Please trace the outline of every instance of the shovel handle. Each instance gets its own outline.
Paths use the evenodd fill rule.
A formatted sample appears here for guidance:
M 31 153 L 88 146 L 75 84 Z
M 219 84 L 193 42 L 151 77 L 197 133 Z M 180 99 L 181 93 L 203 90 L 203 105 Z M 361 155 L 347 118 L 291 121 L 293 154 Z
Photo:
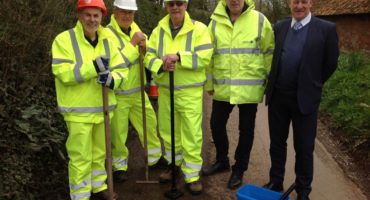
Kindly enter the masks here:
M 295 189 L 296 185 L 295 181 L 288 189 L 285 193 L 283 193 L 279 200 L 286 200 L 289 196 L 290 193 Z

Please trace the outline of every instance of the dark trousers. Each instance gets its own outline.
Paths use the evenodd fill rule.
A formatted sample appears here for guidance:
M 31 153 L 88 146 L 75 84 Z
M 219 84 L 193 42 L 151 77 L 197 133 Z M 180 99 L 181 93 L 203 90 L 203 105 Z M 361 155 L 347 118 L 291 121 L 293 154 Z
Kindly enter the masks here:
M 257 109 L 257 104 L 238 104 L 239 112 L 239 140 L 237 148 L 234 156 L 236 161 L 233 167 L 233 170 L 238 170 L 243 173 L 248 167 L 250 152 L 252 148 L 254 138 L 254 134 L 255 120 Z M 212 134 L 214 142 L 216 149 L 216 161 L 219 162 L 229 163 L 228 154 L 229 143 L 226 129 L 226 125 L 230 114 L 234 106 L 228 102 L 225 102 L 213 100 L 213 105 L 211 119 L 211 124 Z
M 294 147 L 296 154 L 295 158 L 296 160 L 295 164 L 296 182 L 297 186 L 295 191 L 310 193 L 311 189 L 311 185 L 313 178 L 313 154 L 315 142 L 317 122 L 317 111 L 310 114 L 304 115 L 300 112 L 297 101 L 297 96 L 295 92 L 287 92 L 275 90 L 271 100 L 268 106 L 268 114 L 270 134 L 270 154 L 271 158 L 270 181 L 276 184 L 283 183 L 284 179 L 287 153 L 287 141 L 290 123 L 292 122 Z

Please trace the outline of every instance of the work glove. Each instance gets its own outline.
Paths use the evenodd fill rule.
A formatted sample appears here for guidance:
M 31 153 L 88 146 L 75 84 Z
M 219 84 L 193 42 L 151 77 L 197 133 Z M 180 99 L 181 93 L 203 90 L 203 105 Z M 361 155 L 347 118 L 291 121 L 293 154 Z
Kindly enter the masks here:
M 93 62 L 95 69 L 98 74 L 102 72 L 104 72 L 108 70 L 109 70 L 109 58 L 102 56 L 98 57 L 97 57 Z
M 107 70 L 103 72 L 100 72 L 98 77 L 97 82 L 103 85 L 104 86 L 109 88 L 113 90 L 114 88 L 114 79 L 110 71 L 108 70 Z

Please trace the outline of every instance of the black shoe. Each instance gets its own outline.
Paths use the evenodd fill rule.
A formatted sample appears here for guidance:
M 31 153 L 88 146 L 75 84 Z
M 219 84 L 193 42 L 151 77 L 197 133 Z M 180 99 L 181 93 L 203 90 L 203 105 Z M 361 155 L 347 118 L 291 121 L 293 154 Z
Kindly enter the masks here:
M 235 189 L 237 188 L 242 184 L 243 172 L 241 172 L 237 170 L 233 170 L 233 171 L 228 182 L 228 185 L 227 185 L 229 189 Z
M 158 169 L 167 169 L 168 167 L 168 162 L 162 155 L 159 160 L 154 165 L 147 167 L 151 170 Z
M 225 163 L 217 162 L 215 163 L 209 167 L 202 170 L 202 174 L 206 176 L 212 175 L 218 173 L 226 171 L 229 171 L 230 170 L 230 166 L 229 163 Z
M 297 200 L 310 200 L 309 195 L 306 193 L 299 193 L 298 191 Z
M 127 180 L 128 180 L 128 175 L 126 171 L 122 170 L 117 170 L 119 171 L 114 171 L 113 174 L 113 178 L 114 182 L 123 182 Z
M 275 184 L 271 182 L 269 182 L 263 186 L 264 188 L 278 192 L 282 192 L 284 190 L 283 185 L 284 184 Z

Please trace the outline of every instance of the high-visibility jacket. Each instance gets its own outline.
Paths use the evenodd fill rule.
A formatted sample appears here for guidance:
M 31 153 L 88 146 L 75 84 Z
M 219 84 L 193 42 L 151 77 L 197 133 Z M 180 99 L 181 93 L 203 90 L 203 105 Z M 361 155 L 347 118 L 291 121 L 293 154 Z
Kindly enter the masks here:
M 190 87 L 203 86 L 206 79 L 205 68 L 210 61 L 213 48 L 210 39 L 209 34 L 204 24 L 192 20 L 187 12 L 185 12 L 185 17 L 183 27 L 173 40 L 172 37 L 169 22 L 170 24 L 170 15 L 165 16 L 159 23 L 157 27 L 153 30 L 149 40 L 148 49 L 144 60 L 145 65 L 154 75 L 154 81 L 161 87 L 169 87 L 169 73 L 162 73 L 158 74 L 158 71 L 161 67 L 163 63 L 161 58 L 167 54 L 174 54 L 178 53 L 180 55 L 181 61 L 176 63 L 176 78 L 174 84 L 176 89 L 178 89 Z
M 115 45 L 108 40 L 106 30 L 100 26 L 97 31 L 98 37 L 98 43 L 95 48 L 86 40 L 83 32 L 83 28 L 81 23 L 77 21 L 77 25 L 72 29 L 63 32 L 56 37 L 52 46 L 52 72 L 55 76 L 55 80 L 58 108 L 64 117 L 65 121 L 83 122 L 90 123 L 99 123 L 103 121 L 102 85 L 96 82 L 98 75 L 93 64 L 93 60 L 100 56 L 105 56 L 109 58 L 109 65 L 111 69 L 117 69 L 111 72 L 114 79 L 114 88 L 119 88 L 128 74 L 128 70 L 125 66 L 125 61 Z M 116 99 L 113 91 L 109 89 L 109 104 L 110 110 L 114 109 L 116 105 Z
M 137 32 L 142 32 L 138 26 L 134 21 L 130 26 L 131 30 L 130 32 L 130 36 L 122 32 L 120 27 L 115 18 L 112 14 L 110 23 L 108 24 L 106 28 L 109 29 L 109 39 L 118 45 L 121 52 L 125 61 L 126 66 L 131 69 L 129 73 L 128 78 L 121 87 L 114 91 L 117 94 L 129 94 L 141 91 L 140 90 L 140 85 L 139 62 L 139 46 L 134 47 L 130 42 L 133 35 Z M 146 79 L 144 76 L 144 83 L 145 85 Z M 144 75 L 145 77 L 145 72 Z
M 257 103 L 262 101 L 268 75 L 271 67 L 272 55 L 274 47 L 274 39 L 273 30 L 270 23 L 264 15 L 254 10 L 254 4 L 253 0 L 244 0 L 248 8 L 232 23 L 226 11 L 226 4 L 225 0 L 221 0 L 218 4 L 214 12 L 211 17 L 211 21 L 208 27 L 211 34 L 212 41 L 214 46 L 214 54 L 211 63 L 207 69 L 207 82 L 205 88 L 208 92 L 214 90 L 213 99 L 228 102 L 232 104 Z

